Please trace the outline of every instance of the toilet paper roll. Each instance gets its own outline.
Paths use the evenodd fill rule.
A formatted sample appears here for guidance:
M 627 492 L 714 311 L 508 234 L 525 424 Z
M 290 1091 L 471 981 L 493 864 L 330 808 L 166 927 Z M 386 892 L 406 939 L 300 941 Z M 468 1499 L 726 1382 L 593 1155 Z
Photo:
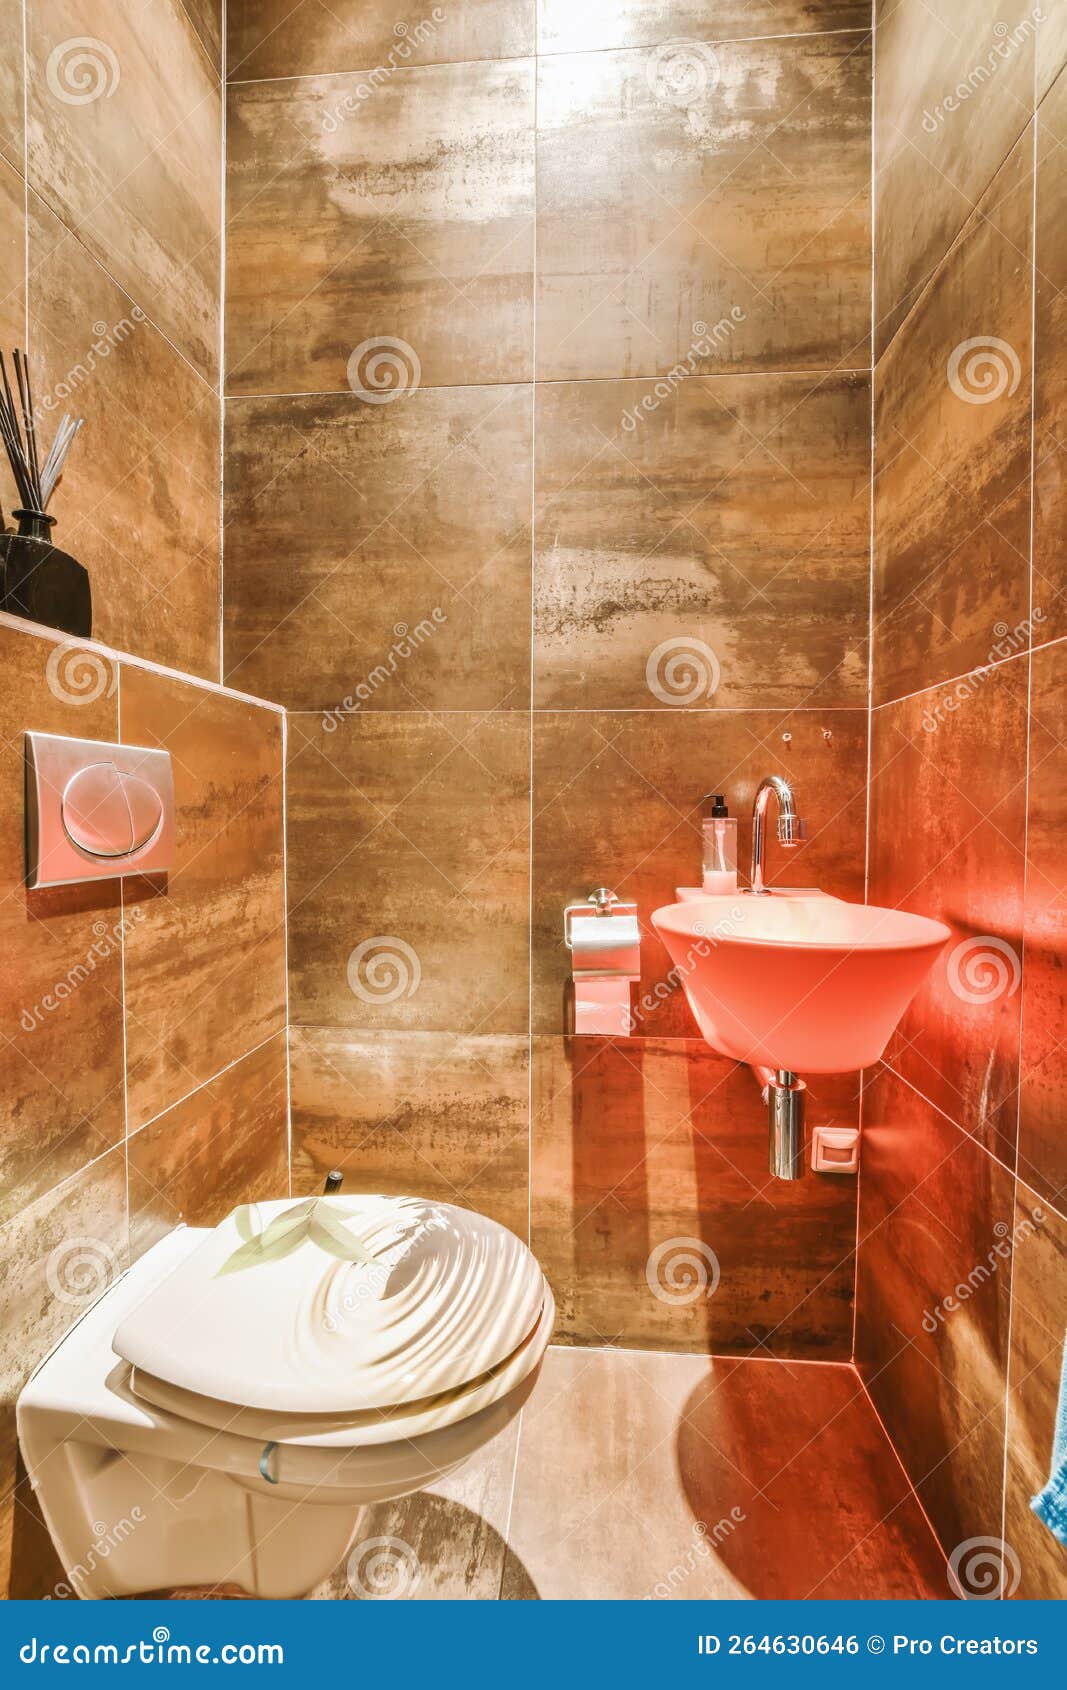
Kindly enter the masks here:
M 570 943 L 572 955 L 572 971 L 576 981 L 584 975 L 604 976 L 624 976 L 636 979 L 640 974 L 640 931 L 636 915 L 601 916 L 576 916 L 570 926 Z
M 630 979 L 617 977 L 609 979 L 576 978 L 574 992 L 574 1030 L 577 1035 L 628 1036 L 630 1031 Z

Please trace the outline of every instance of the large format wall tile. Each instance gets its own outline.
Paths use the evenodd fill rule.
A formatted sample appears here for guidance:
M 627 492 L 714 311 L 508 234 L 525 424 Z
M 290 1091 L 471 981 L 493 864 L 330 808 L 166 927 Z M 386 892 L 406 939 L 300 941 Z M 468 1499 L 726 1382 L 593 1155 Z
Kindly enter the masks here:
M 859 1240 L 857 1358 L 888 1431 L 946 1552 L 974 1536 L 1000 1536 L 1003 1436 L 1014 1181 L 1011 1173 L 896 1076 L 880 1068 L 864 1095 Z
M 1037 38 L 1035 92 L 1039 104 L 1067 65 L 1067 14 L 1062 7 L 1056 6 L 1050 13 L 1045 11 Z
M 463 0 L 461 5 L 413 5 L 411 0 L 305 0 L 295 7 L 291 0 L 228 0 L 228 73 L 235 81 L 347 71 L 379 71 L 379 78 L 366 79 L 370 91 L 380 86 L 380 75 L 410 65 L 520 57 L 534 52 L 536 0 Z
M 0 1222 L 120 1141 L 123 1135 L 121 897 L 117 880 L 30 892 L 25 885 L 24 830 L 24 730 L 107 740 L 116 738 L 116 667 L 102 655 L 16 630 L 9 623 L 0 627 L 0 868 L 0 1090 L 4 1099 L 4 1126 L 0 1144 Z
M 877 0 L 875 288 L 876 356 L 880 356 L 1024 129 L 1031 109 L 1035 33 L 1032 0 L 967 0 L 966 8 L 917 0 Z M 1003 333 L 992 322 L 964 332 Z
M 537 0 L 539 25 L 538 44 L 541 53 L 557 53 L 663 44 L 677 75 L 684 74 L 689 62 L 686 55 L 694 42 L 757 38 L 765 36 L 866 28 L 871 24 L 871 0 L 718 0 L 710 7 L 707 0 L 582 0 L 579 6 L 571 0 Z
M 767 1115 L 759 1087 L 750 1070 L 714 1056 L 700 1040 L 535 1039 L 532 1140 L 532 1245 L 558 1298 L 559 1338 L 579 1343 L 844 1358 L 851 1354 L 855 1185 L 851 1177 L 810 1175 L 802 1182 L 776 1182 L 767 1173 Z M 855 1125 L 858 1076 L 818 1077 L 811 1086 L 809 1121 Z
M 335 1167 L 345 1174 L 345 1191 L 418 1196 L 470 1207 L 500 1222 L 525 1239 L 528 1231 L 529 1053 L 526 1037 L 416 1033 L 370 1033 L 333 1028 L 295 1027 L 292 1031 L 293 1190 L 298 1195 L 321 1190 L 326 1174 Z
M 128 744 L 167 748 L 172 755 L 176 806 L 175 868 L 168 874 L 127 881 L 126 913 L 135 923 L 126 944 L 127 1074 L 128 1116 L 131 1131 L 156 1116 L 285 1025 L 285 959 L 281 720 L 278 713 L 152 673 L 124 666 L 121 679 L 121 737 Z
M 1067 1143 L 1063 1127 L 1067 1116 L 1067 1053 L 1063 1044 L 1067 1002 L 1067 871 L 1063 844 L 1067 820 L 1067 643 L 1062 642 L 1035 653 L 1032 661 L 1025 937 L 1022 997 L 1022 1037 L 1019 1085 L 1019 1175 L 1063 1212 L 1067 1210 Z
M 1063 534 L 1067 523 L 1067 361 L 1062 350 L 1067 339 L 1067 252 L 1063 234 L 1067 219 L 1067 72 L 1060 76 L 1038 113 L 1035 253 L 1034 446 L 1033 604 L 1044 611 L 1041 638 L 1067 634 L 1067 567 L 1064 562 Z
M 202 50 L 189 16 L 177 0 L 151 0 L 144 6 L 119 8 L 107 0 L 27 0 L 29 82 L 28 159 L 30 184 L 205 377 L 214 382 L 218 372 L 221 109 L 220 81 Z
M 958 688 L 931 691 L 875 711 L 872 728 L 870 902 L 904 908 L 946 922 L 954 934 L 905 1015 L 889 1047 L 889 1057 L 907 1079 L 969 1133 L 1012 1165 L 1015 1154 L 1026 809 L 1026 659 L 969 678 Z
M 447 385 L 528 379 L 531 359 L 534 171 L 533 138 L 534 67 L 532 60 L 410 69 L 373 91 L 373 122 L 361 108 L 357 75 L 233 85 L 230 94 L 228 143 L 227 353 L 229 390 L 238 393 L 291 392 L 371 388 L 379 401 L 395 382 Z
M 31 337 L 42 432 L 48 443 L 65 411 L 86 418 L 50 508 L 58 520 L 56 538 L 82 562 L 91 576 L 94 636 L 122 650 L 213 679 L 218 672 L 220 418 L 218 397 L 84 248 L 37 199 L 31 198 L 29 258 Z
M 535 628 L 536 702 L 544 708 L 643 708 L 691 703 L 696 708 L 866 703 L 868 666 L 870 423 L 869 381 L 859 376 L 769 375 L 686 381 L 661 400 L 656 385 L 637 381 L 545 384 L 538 389 Z M 665 689 L 663 668 L 673 659 L 683 665 L 678 686 Z M 707 685 L 697 685 L 701 646 L 709 648 Z M 695 642 L 692 666 L 685 663 L 686 636 Z
M 1058 1543 L 1030 1509 L 1031 1499 L 1044 1488 L 1050 1475 L 1057 1414 L 1067 1306 L 1067 1221 L 1043 1205 L 1037 1194 L 1019 1182 L 1015 1215 L 1012 1325 L 1008 1407 L 1008 1448 L 1005 1538 L 1018 1560 L 1020 1580 L 1011 1592 L 1020 1599 L 1067 1600 L 1067 1549 Z
M 289 1192 L 286 1034 L 283 1029 L 254 1051 L 136 1133 L 128 1140 L 131 1250 L 135 1258 L 180 1224 L 203 1227 L 218 1225 L 238 1204 L 284 1198 Z
M 509 711 L 486 714 L 377 713 L 324 723 L 315 717 L 291 717 L 288 791 L 290 1000 L 292 1021 L 312 1025 L 464 1033 L 526 1033 L 528 1024 L 529 816 L 529 720 Z
M 15 1403 L 25 1382 L 55 1344 L 127 1265 L 126 1185 L 124 1152 L 115 1149 L 14 1217 L 0 1231 L 0 1595 L 13 1598 L 40 1598 L 68 1593 L 63 1574 L 17 1454 Z
M 657 375 L 691 359 L 700 370 L 862 367 L 869 360 L 870 282 L 869 176 L 870 78 L 869 37 L 843 34 L 695 49 L 691 75 L 678 77 L 649 50 L 544 57 L 538 64 L 538 375 L 547 379 Z
M 215 69 L 221 71 L 223 51 L 223 16 L 224 0 L 181 0 L 207 55 Z
M 643 1034 L 690 1037 L 696 1029 L 682 990 L 663 986 L 673 965 L 648 919 L 655 909 L 675 901 L 675 887 L 699 884 L 701 861 L 700 805 L 705 792 L 724 791 L 741 823 L 742 882 L 747 885 L 752 801 L 760 778 L 769 773 L 787 774 L 796 787 L 800 809 L 810 828 L 806 846 L 783 852 L 772 839 L 768 849 L 768 876 L 777 883 L 820 887 L 826 892 L 863 901 L 867 721 L 865 711 L 739 712 L 696 713 L 679 710 L 606 715 L 591 711 L 537 715 L 534 719 L 534 1029 L 546 1033 L 570 1031 L 570 955 L 563 944 L 563 910 L 603 884 L 638 905 L 642 929 L 642 982 L 634 990 Z
M 299 709 L 338 708 L 347 697 L 355 709 L 529 707 L 529 665 L 531 390 L 527 387 L 423 389 L 390 406 L 369 405 L 352 395 L 231 401 L 227 406 L 226 677 L 229 684 Z
M 877 368 L 874 599 L 876 701 L 891 699 L 995 660 L 998 636 L 1027 622 L 1029 600 L 1031 281 L 1029 261 L 1032 189 L 1031 140 L 1028 133 L 1005 163 L 969 227 Z

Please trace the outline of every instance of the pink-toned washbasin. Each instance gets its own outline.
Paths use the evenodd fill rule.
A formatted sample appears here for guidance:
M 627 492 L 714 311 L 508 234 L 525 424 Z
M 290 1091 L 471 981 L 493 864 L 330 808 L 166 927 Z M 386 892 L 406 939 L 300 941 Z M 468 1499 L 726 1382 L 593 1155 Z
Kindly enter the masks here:
M 737 895 L 669 905 L 653 913 L 652 921 L 669 951 L 705 1041 L 717 1052 L 740 1062 L 801 1074 L 856 1070 L 878 1061 L 902 1015 L 952 932 L 943 924 L 908 912 L 852 904 L 824 896 Z

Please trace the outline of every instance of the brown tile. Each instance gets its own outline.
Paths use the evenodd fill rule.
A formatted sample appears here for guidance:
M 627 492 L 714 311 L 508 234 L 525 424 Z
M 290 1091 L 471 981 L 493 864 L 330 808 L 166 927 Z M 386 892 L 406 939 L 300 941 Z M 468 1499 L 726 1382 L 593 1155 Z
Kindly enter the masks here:
M 772 841 L 768 855 L 769 875 L 776 883 L 818 887 L 841 897 L 862 901 L 865 841 L 867 734 L 866 713 L 858 710 L 775 712 L 706 712 L 662 710 L 620 715 L 580 712 L 534 717 L 534 1029 L 548 1034 L 570 1030 L 570 956 L 563 943 L 563 909 L 606 882 L 624 900 L 637 901 L 642 929 L 641 984 L 633 989 L 645 1034 L 692 1037 L 696 1026 L 681 992 L 657 990 L 673 966 L 648 917 L 659 907 L 675 902 L 675 888 L 698 883 L 701 855 L 699 804 L 707 791 L 726 791 L 733 814 L 740 818 L 742 879 L 747 885 L 752 801 L 759 781 L 766 773 L 784 773 L 794 782 L 810 834 L 806 846 L 784 853 Z
M 374 122 L 359 119 L 366 82 L 356 75 L 234 85 L 230 92 L 228 139 L 227 359 L 229 392 L 244 393 L 336 391 L 369 386 L 378 398 L 397 382 L 438 386 L 529 379 L 532 337 L 534 61 L 527 60 L 406 69 L 373 90 Z M 400 373 L 384 369 L 374 349 L 401 336 Z
M 1067 17 L 1062 8 L 1055 8 L 1051 14 L 1045 13 L 1037 36 L 1036 51 L 1036 98 L 1040 102 L 1067 65 Z
M 25 171 L 24 140 L 23 0 L 0 0 L 0 39 L 4 44 L 4 51 L 0 58 L 0 156 L 20 172 Z
M 137 1257 L 180 1224 L 203 1227 L 215 1226 L 240 1204 L 285 1197 L 289 1192 L 286 1048 L 284 1030 L 131 1137 L 128 1142 L 131 1244 L 132 1254 Z
M 391 406 L 365 404 L 352 395 L 231 401 L 227 406 L 226 671 L 228 683 L 301 709 L 336 709 L 348 697 L 353 709 L 528 707 L 529 679 L 531 391 L 530 387 L 424 389 Z
M 117 880 L 29 892 L 25 885 L 24 830 L 24 731 L 31 730 L 106 740 L 117 738 L 116 667 L 105 656 L 0 624 L 0 667 L 5 678 L 0 700 L 0 1084 L 5 1102 L 5 1122 L 0 1151 L 0 1220 L 4 1220 L 117 1143 L 123 1137 L 121 895 Z
M 545 54 L 661 44 L 687 44 L 705 39 L 716 42 L 809 32 L 867 28 L 871 22 L 871 0 L 754 0 L 720 0 L 710 9 L 706 0 L 583 0 L 579 7 L 567 0 L 538 0 L 539 50 Z
M 984 198 L 982 208 L 903 328 L 876 371 L 876 439 L 874 613 L 874 687 L 876 700 L 889 700 L 995 660 L 998 636 L 1018 627 L 1025 646 L 1029 599 L 1031 295 L 1030 252 L 1032 172 L 1029 134 L 1021 141 Z
M 851 1354 L 855 1181 L 847 1176 L 810 1176 L 799 1182 L 772 1181 L 767 1172 L 767 1114 L 752 1072 L 715 1056 L 699 1040 L 538 1039 L 534 1046 L 532 1161 L 532 1245 L 557 1296 L 559 1340 L 581 1344 L 616 1343 L 643 1348 L 846 1358 Z M 818 1077 L 810 1092 L 809 1122 L 855 1124 L 858 1076 Z
M 1026 660 L 1002 664 L 949 689 L 936 689 L 874 712 L 872 732 L 870 902 L 887 907 L 902 907 L 947 923 L 954 933 L 890 1041 L 889 1056 L 901 1073 L 965 1130 L 1013 1165 L 1016 1137 L 1026 804 Z
M 503 1595 L 513 1599 L 715 1599 L 927 1597 L 943 1594 L 943 1563 L 852 1368 L 790 1365 L 618 1352 L 577 1353 L 550 1349 L 539 1386 L 524 1414 Z
M 26 257 L 25 252 L 25 184 L 23 179 L 0 158 L 0 343 L 7 359 L 15 346 L 22 347 L 26 341 L 25 296 Z M 0 502 L 9 509 L 19 504 L 5 453 L 0 459 Z M 5 97 L 0 86 L 0 101 Z
M 293 1191 L 299 1195 L 321 1189 L 326 1173 L 335 1168 L 345 1172 L 347 1190 L 395 1195 L 413 1194 L 470 1208 L 486 1214 L 525 1239 L 528 1233 L 529 1055 L 528 1039 L 504 1035 L 459 1036 L 448 1033 L 363 1033 L 333 1028 L 292 1028 Z
M 27 1379 L 56 1343 L 127 1265 L 125 1164 L 122 1149 L 115 1149 L 66 1183 L 23 1210 L 0 1231 L 0 1371 L 2 1394 L 0 1431 L 0 1591 L 7 1598 L 41 1598 L 57 1593 L 64 1576 L 16 1452 L 15 1402 Z
M 965 29 L 953 8 L 931 7 L 923 0 L 904 0 L 878 8 L 875 132 L 876 146 L 875 290 L 876 356 L 880 356 L 1025 128 L 1031 111 L 1035 32 L 1031 0 L 968 0 Z M 1005 333 L 987 318 L 967 333 Z
M 122 739 L 128 744 L 167 748 L 172 754 L 176 802 L 175 868 L 169 874 L 127 882 L 126 908 L 137 922 L 127 942 L 125 963 L 128 1120 L 132 1132 L 282 1028 L 285 1020 L 285 963 L 281 719 L 275 712 L 155 674 L 124 666 L 121 677 Z
M 529 722 L 524 715 L 381 713 L 343 718 L 333 732 L 316 717 L 291 717 L 288 792 L 288 865 L 291 1016 L 295 1023 L 348 1028 L 463 1033 L 526 1033 L 528 1026 L 529 804 Z
M 1021 1599 L 1064 1600 L 1067 1596 L 1067 1553 L 1031 1510 L 1031 1499 L 1043 1489 L 1050 1475 L 1064 1344 L 1064 1310 L 1067 1305 L 1067 1222 L 1020 1181 L 1015 1214 L 1011 1344 L 1008 1408 L 1008 1452 L 1004 1538 L 1018 1560 L 1021 1578 L 1009 1593 Z
M 457 1472 L 417 1494 L 364 1509 L 351 1551 L 333 1575 L 308 1594 L 311 1600 L 413 1599 L 418 1600 L 497 1600 L 507 1548 L 505 1541 L 519 1435 L 519 1421 L 515 1421 Z M 392 1545 L 384 1560 L 380 1559 L 383 1538 Z
M 181 0 L 193 28 L 211 63 L 217 71 L 221 71 L 222 65 L 223 9 L 224 0 Z
M 686 380 L 661 400 L 648 382 L 559 383 L 538 388 L 537 533 L 535 608 L 536 700 L 541 707 L 652 708 L 691 703 L 697 708 L 866 703 L 869 586 L 870 396 L 866 376 L 772 376 Z M 651 688 L 688 638 L 709 649 L 707 686 L 698 686 L 689 664 L 675 693 Z
M 65 411 L 86 419 L 50 508 L 58 520 L 56 538 L 84 564 L 92 579 L 94 635 L 120 649 L 212 679 L 218 674 L 219 519 L 219 398 L 57 219 L 31 196 L 30 239 L 30 317 L 39 408 L 46 414 L 41 430 L 48 442 Z
M 1003 1407 L 1006 1374 L 1013 1180 L 1009 1172 L 890 1071 L 880 1068 L 864 1094 L 856 1354 L 882 1419 L 947 1554 L 968 1538 L 1001 1534 Z
M 28 170 L 30 184 L 203 375 L 214 383 L 218 371 L 221 106 L 219 79 L 202 50 L 185 12 L 171 0 L 150 0 L 133 15 L 100 0 L 28 0 L 27 17 L 29 79 Z
M 1063 838 L 1067 817 L 1067 642 L 1036 652 L 1032 661 L 1025 941 L 1022 995 L 1022 1041 L 1019 1084 L 1019 1173 L 1040 1195 L 1067 1210 L 1067 1147 L 1063 1128 L 1067 1114 L 1064 1045 L 1067 937 L 1067 877 L 1064 866 Z
M 1033 533 L 1034 604 L 1043 611 L 1041 639 L 1067 634 L 1067 569 L 1064 564 L 1062 538 L 1067 518 L 1067 359 L 1062 350 L 1067 339 L 1067 254 L 1064 250 L 1063 231 L 1067 217 L 1067 76 L 1060 76 L 1039 112 L 1037 128 L 1038 167 L 1037 171 L 1035 253 L 1035 347 Z
M 461 7 L 426 5 L 413 11 L 409 0 L 308 0 L 295 9 L 291 0 L 228 0 L 229 75 L 237 80 L 377 69 L 389 73 L 412 65 L 519 57 L 535 51 L 534 0 L 465 0 Z
M 701 371 L 859 367 L 867 363 L 870 310 L 869 142 L 870 108 L 869 37 L 844 34 L 693 47 L 691 73 L 682 77 L 653 50 L 554 56 L 538 61 L 538 370 L 545 379 L 648 376 L 665 373 L 691 358 Z

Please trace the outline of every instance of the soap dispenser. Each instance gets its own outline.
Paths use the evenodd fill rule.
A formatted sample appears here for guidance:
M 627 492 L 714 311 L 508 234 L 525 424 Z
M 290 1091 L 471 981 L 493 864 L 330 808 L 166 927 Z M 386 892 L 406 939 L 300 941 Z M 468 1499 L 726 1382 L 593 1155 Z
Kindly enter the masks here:
M 729 895 L 737 892 L 738 824 L 736 819 L 730 817 L 724 795 L 710 795 L 704 800 L 702 824 L 703 848 L 703 891 L 710 895 Z

